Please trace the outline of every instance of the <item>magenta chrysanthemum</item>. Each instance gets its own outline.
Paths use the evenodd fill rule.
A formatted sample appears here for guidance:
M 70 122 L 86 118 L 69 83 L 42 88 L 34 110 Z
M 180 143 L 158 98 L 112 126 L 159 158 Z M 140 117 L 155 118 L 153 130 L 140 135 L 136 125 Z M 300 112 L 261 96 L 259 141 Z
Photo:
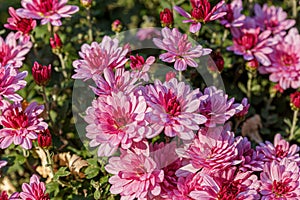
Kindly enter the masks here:
M 25 55 L 31 50 L 32 44 L 29 40 L 24 40 L 24 38 L 19 38 L 18 34 L 12 32 L 7 35 L 7 36 L 5 40 L 1 37 L 0 38 L 0 63 L 4 66 L 10 63 L 13 67 L 17 68 L 21 67 L 23 63 L 21 62 L 25 59 Z
M 273 6 L 268 7 L 268 4 L 264 4 L 262 8 L 259 4 L 255 4 L 254 9 L 255 15 L 254 19 L 255 19 L 257 25 L 263 30 L 268 30 L 272 31 L 273 34 L 278 34 L 285 35 L 285 31 L 291 28 L 291 27 L 295 25 L 296 21 L 291 19 L 285 19 L 287 18 L 287 14 L 281 7 L 277 7 Z
M 91 139 L 90 146 L 94 147 L 99 146 L 98 151 L 98 156 L 110 156 L 115 153 L 118 147 L 125 149 L 130 148 L 133 143 L 141 141 L 144 137 L 152 132 L 151 128 L 147 126 L 147 122 L 145 121 L 145 117 L 147 110 L 147 105 L 143 96 L 132 94 L 127 95 L 121 92 L 117 93 L 112 93 L 111 96 L 101 96 L 92 102 L 92 107 L 87 108 L 85 120 L 88 124 L 86 128 L 87 132 L 87 138 Z
M 119 47 L 119 43 L 118 39 L 112 39 L 108 36 L 104 36 L 101 43 L 94 42 L 90 45 L 86 44 L 82 45 L 81 50 L 79 54 L 82 59 L 74 61 L 73 64 L 76 74 L 73 75 L 72 78 L 77 79 L 82 79 L 86 80 L 94 77 L 94 75 L 101 75 L 105 68 L 117 68 L 121 67 L 125 64 L 128 59 L 125 57 L 128 51 L 129 50 L 125 48 Z
M 190 87 L 183 82 L 179 82 L 174 78 L 169 81 L 162 84 L 159 80 L 155 81 L 154 85 L 149 85 L 143 88 L 143 92 L 146 99 L 147 103 L 151 110 L 147 115 L 147 120 L 151 123 L 154 130 L 152 134 L 147 135 L 148 138 L 152 138 L 159 134 L 164 130 L 164 134 L 170 137 L 178 136 L 182 139 L 187 140 L 194 138 L 194 131 L 197 131 L 199 129 L 199 125 L 206 122 L 206 118 L 202 115 L 197 112 L 200 102 L 201 101 L 197 98 L 198 90 L 191 91 Z
M 245 15 L 241 14 L 241 12 L 243 9 L 242 0 L 233 0 L 230 4 L 226 4 L 222 6 L 220 10 L 227 13 L 224 17 L 220 18 L 220 23 L 226 27 L 226 28 L 235 27 L 241 27 L 243 24 L 245 19 L 246 19 Z
M 30 183 L 23 183 L 22 188 L 22 192 L 19 193 L 20 200 L 50 200 L 50 198 L 48 193 L 46 193 L 46 188 L 44 183 L 39 180 L 38 176 L 34 174 L 30 179 Z
M 4 149 L 13 143 L 16 145 L 21 145 L 25 149 L 32 149 L 32 140 L 37 139 L 37 132 L 44 130 L 48 127 L 47 123 L 43 122 L 43 119 L 38 117 L 43 111 L 44 107 L 34 102 L 29 105 L 23 110 L 21 103 L 15 103 L 6 108 L 2 111 L 2 115 L 0 117 L 0 124 L 4 127 L 0 131 L 0 148 Z
M 113 157 L 109 159 L 109 164 L 104 168 L 110 173 L 114 175 L 108 180 L 112 185 L 110 189 L 112 194 L 121 194 L 121 200 L 132 200 L 136 198 L 140 200 L 145 199 L 151 199 L 148 197 L 159 197 L 161 190 L 160 184 L 164 179 L 164 174 L 162 170 L 157 168 L 155 161 L 150 157 L 143 154 L 138 154 L 134 152 L 127 150 L 128 151 L 123 151 L 120 157 Z
M 197 45 L 196 47 L 192 47 L 192 43 L 188 41 L 188 36 L 179 32 L 178 29 L 174 28 L 171 30 L 166 27 L 162 29 L 162 39 L 154 38 L 153 41 L 156 46 L 161 49 L 168 51 L 167 53 L 164 53 L 159 56 L 160 59 L 165 62 L 171 63 L 175 62 L 174 67 L 177 71 L 182 71 L 186 70 L 187 66 L 196 67 L 198 66 L 198 64 L 194 59 L 202 56 L 207 55 L 211 52 L 211 49 L 204 48 L 203 49 L 201 45 Z
M 69 1 L 67 0 L 21 0 L 21 4 L 23 8 L 20 8 L 16 11 L 18 15 L 24 18 L 41 19 L 41 24 L 45 24 L 49 22 L 54 26 L 61 26 L 62 24 L 60 18 L 71 17 L 72 16 L 70 15 L 76 13 L 80 9 L 76 6 L 67 5 L 65 4 Z
M 260 192 L 262 196 L 261 200 L 270 200 L 268 199 L 281 200 L 285 199 L 288 200 L 293 200 L 300 199 L 300 185 L 299 168 L 296 163 L 289 160 L 285 158 L 280 163 L 273 161 L 270 163 L 266 163 L 263 171 L 260 175 L 261 186 L 260 187 Z
M 289 159 L 290 161 L 297 162 L 300 166 L 300 162 L 299 151 L 300 149 L 296 144 L 290 145 L 289 142 L 283 139 L 280 134 L 276 134 L 275 138 L 274 139 L 274 146 L 271 142 L 267 141 L 265 143 L 261 143 L 260 146 L 257 146 L 257 150 L 259 153 L 264 155 L 264 161 L 268 162 L 272 162 L 273 160 L 279 162 L 285 158 Z
M 1 66 L 1 62 L 0 65 L 0 100 L 1 102 L 3 98 L 3 97 L 13 101 L 22 101 L 22 97 L 15 92 L 25 87 L 26 83 L 27 82 L 23 79 L 27 76 L 27 71 L 21 72 L 17 72 L 19 71 L 11 66 L 12 65 Z M 0 101 L 0 107 L 3 105 Z
M 297 28 L 292 28 L 284 38 L 279 38 L 279 43 L 273 48 L 273 52 L 269 56 L 271 61 L 271 65 L 267 67 L 263 67 L 259 68 L 259 71 L 264 74 L 270 74 L 269 79 L 273 82 L 278 82 L 281 88 L 285 89 L 292 88 L 296 89 L 300 87 L 300 36 L 298 32 Z

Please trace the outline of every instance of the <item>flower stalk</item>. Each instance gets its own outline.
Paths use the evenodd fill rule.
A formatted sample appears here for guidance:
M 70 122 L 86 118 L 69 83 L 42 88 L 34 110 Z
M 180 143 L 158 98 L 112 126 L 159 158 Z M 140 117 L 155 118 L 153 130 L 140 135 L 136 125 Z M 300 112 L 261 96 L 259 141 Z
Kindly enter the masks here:
M 298 120 L 298 115 L 299 109 L 298 109 L 294 110 L 292 125 L 290 131 L 289 141 L 290 139 L 291 141 L 294 137 L 294 135 L 296 124 Z

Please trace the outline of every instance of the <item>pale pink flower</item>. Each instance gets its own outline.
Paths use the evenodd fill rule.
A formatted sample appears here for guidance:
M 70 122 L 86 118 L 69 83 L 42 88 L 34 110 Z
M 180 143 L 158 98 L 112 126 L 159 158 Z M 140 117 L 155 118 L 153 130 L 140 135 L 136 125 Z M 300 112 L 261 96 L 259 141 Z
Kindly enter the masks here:
M 221 7 L 220 11 L 226 12 L 227 14 L 221 18 L 220 19 L 220 23 L 226 27 L 226 28 L 235 27 L 241 27 L 243 24 L 245 19 L 246 19 L 245 15 L 241 14 L 241 12 L 243 9 L 242 0 L 233 0 L 230 4 L 226 4 Z
M 192 43 L 188 41 L 188 36 L 185 34 L 180 33 L 177 28 L 173 28 L 172 30 L 166 27 L 162 29 L 162 39 L 154 38 L 153 41 L 155 45 L 159 48 L 167 51 L 167 53 L 164 53 L 159 56 L 160 59 L 165 62 L 171 63 L 175 62 L 174 64 L 174 68 L 179 71 L 183 71 L 186 70 L 187 66 L 194 67 L 198 67 L 198 63 L 193 59 L 203 56 L 207 55 L 213 50 L 206 48 L 202 48 L 202 46 L 198 45 L 194 47 L 192 47 Z
M 5 40 L 1 37 L 0 38 L 0 63 L 4 66 L 8 64 L 10 64 L 14 67 L 16 68 L 20 68 L 22 66 L 23 62 L 21 62 L 25 59 L 25 55 L 31 50 L 32 44 L 30 41 L 23 38 L 19 38 L 18 34 L 12 32 L 7 35 L 7 36 Z
M 275 199 L 282 200 L 295 200 L 300 199 L 300 185 L 299 168 L 296 163 L 285 158 L 279 162 L 273 161 L 270 163 L 266 163 L 263 171 L 260 175 L 261 184 L 260 189 L 260 193 L 262 196 L 261 200 L 277 200 Z
M 193 90 L 191 91 L 190 87 L 183 82 L 179 82 L 174 78 L 169 81 L 162 84 L 159 80 L 155 80 L 154 85 L 148 85 L 143 89 L 143 93 L 150 109 L 148 114 L 147 112 L 147 119 L 152 125 L 154 131 L 150 134 L 146 135 L 148 138 L 152 138 L 158 135 L 164 130 L 164 134 L 167 136 L 172 137 L 178 136 L 182 139 L 187 140 L 194 138 L 194 131 L 197 131 L 199 129 L 199 125 L 206 122 L 206 118 L 202 115 L 197 112 L 200 102 L 196 95 L 198 94 L 198 90 Z
M 295 25 L 296 21 L 291 19 L 287 19 L 287 13 L 280 7 L 270 6 L 269 8 L 268 4 L 264 4 L 262 8 L 259 4 L 255 4 L 254 9 L 255 15 L 254 19 L 255 19 L 257 25 L 263 30 L 268 30 L 272 31 L 273 34 L 276 34 L 285 35 L 285 31 L 286 31 Z
M 201 100 L 202 100 L 199 107 L 199 112 L 207 118 L 207 120 L 205 124 L 205 126 L 210 127 L 214 127 L 218 125 L 224 125 L 226 121 L 228 121 L 230 118 L 243 109 L 243 106 L 240 104 L 233 104 L 234 102 L 234 98 L 232 98 L 228 100 L 228 95 L 222 90 L 220 90 L 213 86 L 211 86 L 204 89 L 204 93 L 199 95 Z
M 21 4 L 23 8 L 20 8 L 16 11 L 18 15 L 24 18 L 41 19 L 41 24 L 45 24 L 50 22 L 53 26 L 60 26 L 62 25 L 61 18 L 70 17 L 72 16 L 70 15 L 76 13 L 80 9 L 76 6 L 67 5 L 65 4 L 69 1 L 67 0 L 21 0 Z
M 139 200 L 145 200 L 150 198 L 148 197 L 159 197 L 161 192 L 160 184 L 164 181 L 164 174 L 163 170 L 157 168 L 157 165 L 153 159 L 144 154 L 138 154 L 129 150 L 125 151 L 122 151 L 120 157 L 113 157 L 109 159 L 109 163 L 105 168 L 107 172 L 108 172 L 114 175 L 109 179 L 109 183 L 112 184 L 110 191 L 113 194 L 121 194 L 121 200 L 132 200 L 136 198 Z
M 126 55 L 129 49 L 119 47 L 119 42 L 117 38 L 113 39 L 108 36 L 104 36 L 101 43 L 94 42 L 90 45 L 86 44 L 82 45 L 81 50 L 79 54 L 82 59 L 73 61 L 73 66 L 75 69 L 76 74 L 73 75 L 72 78 L 77 79 L 82 79 L 86 80 L 92 78 L 96 75 L 101 75 L 105 68 L 113 68 L 111 69 L 118 68 L 122 67 L 127 62 Z
M 0 62 L 0 101 L 2 101 L 3 97 L 13 101 L 21 101 L 23 98 L 18 94 L 15 92 L 25 87 L 26 83 L 27 82 L 23 79 L 27 76 L 27 71 L 21 72 L 14 68 L 10 65 L 2 66 Z M 1 104 L 0 102 L 0 108 L 1 106 L 2 102 Z
M 156 28 L 152 27 L 145 27 L 147 28 L 142 28 L 137 31 L 136 36 L 138 39 L 139 40 L 141 41 L 153 39 L 155 37 L 161 36 L 161 35 L 160 31 Z
M 27 199 L 34 200 L 50 200 L 49 194 L 45 192 L 47 191 L 46 190 L 45 183 L 41 182 L 40 181 L 37 175 L 33 174 L 30 179 L 30 183 L 23 183 L 22 186 L 22 192 L 20 192 L 19 197 L 20 195 L 20 200 L 29 200 Z
M 220 8 L 224 5 L 225 1 L 224 0 L 220 1 L 217 5 L 212 8 L 208 0 L 194 0 L 196 1 L 191 1 L 192 3 L 192 7 L 191 14 L 185 11 L 185 10 L 178 6 L 174 6 L 174 10 L 175 10 L 180 14 L 186 18 L 188 19 L 183 21 L 183 23 L 191 23 L 190 28 L 191 29 L 189 29 L 191 33 L 195 33 L 199 31 L 201 28 L 201 23 L 206 23 L 212 21 L 213 21 L 226 15 L 226 12 L 221 11 Z
M 284 38 L 279 37 L 279 43 L 273 47 L 273 52 L 269 56 L 271 61 L 271 65 L 267 67 L 263 66 L 259 68 L 259 72 L 263 74 L 270 74 L 269 78 L 271 82 L 279 83 L 280 87 L 285 90 L 289 88 L 293 88 L 296 89 L 300 87 L 300 36 L 298 32 L 297 28 L 292 28 Z
M 261 32 L 260 28 L 246 28 L 247 25 L 244 26 L 240 28 L 232 28 L 231 31 L 233 38 L 233 46 L 227 47 L 227 50 L 231 51 L 235 51 L 233 52 L 238 55 L 243 55 L 243 57 L 246 61 L 250 61 L 256 58 L 258 62 L 265 66 L 269 66 L 271 63 L 267 55 L 273 52 L 272 47 L 277 41 L 272 38 L 271 37 L 271 31 L 268 30 Z
M 112 93 L 111 96 L 101 96 L 92 102 L 92 106 L 87 109 L 85 119 L 88 124 L 86 128 L 87 133 L 85 137 L 91 139 L 90 144 L 91 147 L 99 146 L 98 151 L 98 156 L 110 156 L 116 152 L 119 147 L 126 149 L 130 148 L 134 142 L 140 142 L 146 135 L 151 134 L 152 131 L 145 120 L 145 116 L 147 111 L 147 105 L 143 96 L 131 93 L 127 95 L 122 92 Z
M 264 155 L 264 161 L 267 162 L 272 162 L 273 160 L 279 162 L 285 158 L 286 158 L 291 161 L 296 162 L 300 165 L 300 161 L 299 152 L 300 149 L 296 144 L 290 145 L 288 141 L 284 140 L 280 134 L 279 133 L 275 135 L 274 142 L 274 146 L 271 142 L 267 141 L 265 143 L 261 143 L 260 146 L 255 147 L 260 154 Z
M 37 133 L 43 130 L 47 129 L 48 125 L 38 116 L 43 112 L 44 108 L 42 105 L 38 105 L 38 104 L 34 102 L 30 104 L 23 110 L 21 103 L 15 103 L 6 108 L 2 111 L 2 115 L 0 117 L 0 124 L 4 127 L 0 131 L 0 148 L 4 149 L 13 143 L 16 145 L 21 145 L 25 149 L 32 149 L 32 140 L 37 139 Z

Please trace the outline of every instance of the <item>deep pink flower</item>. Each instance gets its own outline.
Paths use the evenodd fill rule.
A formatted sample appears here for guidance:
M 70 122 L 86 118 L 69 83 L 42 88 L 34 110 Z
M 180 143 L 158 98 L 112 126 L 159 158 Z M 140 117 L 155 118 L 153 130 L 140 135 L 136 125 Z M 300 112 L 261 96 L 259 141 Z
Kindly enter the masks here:
M 200 105 L 199 108 L 199 112 L 207 118 L 207 120 L 205 124 L 205 126 L 210 127 L 214 127 L 218 125 L 224 125 L 227 120 L 228 120 L 237 113 L 242 111 L 243 107 L 241 104 L 233 104 L 234 102 L 234 98 L 232 98 L 228 100 L 228 95 L 223 92 L 225 91 L 221 90 L 218 90 L 215 86 L 211 86 L 204 89 L 204 91 L 203 96 L 201 93 L 200 99 L 202 100 Z
M 146 62 L 143 57 L 138 55 L 134 56 L 130 56 L 130 60 L 131 60 L 130 66 L 132 70 L 131 75 L 132 78 L 135 78 L 142 79 L 147 82 L 148 80 L 149 82 L 149 77 L 148 72 L 150 68 L 150 67 L 155 61 L 155 57 L 151 56 L 150 55 L 146 60 Z
M 248 102 L 248 99 L 247 98 L 243 98 L 241 104 L 243 106 L 242 110 L 236 112 L 235 115 L 236 117 L 241 118 L 245 117 L 247 115 L 250 105 Z
M 32 44 L 30 41 L 23 38 L 19 38 L 18 34 L 12 32 L 7 35 L 7 36 L 5 40 L 1 37 L 0 38 L 0 62 L 4 67 L 6 64 L 10 64 L 14 67 L 17 68 L 21 67 L 23 63 L 21 62 L 25 59 L 25 55 L 31 50 Z
M 21 2 L 22 8 L 17 9 L 16 11 L 18 15 L 24 18 L 41 19 L 41 24 L 45 24 L 49 22 L 54 26 L 61 26 L 62 24 L 60 19 L 66 17 L 71 17 L 71 14 L 73 14 L 80 10 L 77 6 L 66 5 L 66 4 L 68 0 L 22 0 Z
M 215 6 L 211 9 L 211 6 L 208 0 L 197 0 L 195 1 L 191 1 L 192 5 L 193 9 L 192 7 L 191 13 L 186 12 L 185 10 L 178 6 L 174 6 L 174 10 L 175 10 L 180 14 L 188 19 L 189 20 L 184 20 L 183 23 L 192 23 L 190 26 L 190 33 L 194 33 L 198 32 L 201 28 L 201 23 L 206 23 L 210 21 L 213 21 L 226 15 L 226 12 L 220 11 L 220 9 L 223 5 L 226 2 L 223 0 L 221 1 Z
M 9 13 L 11 17 L 7 19 L 7 24 L 4 25 L 5 28 L 12 30 L 18 31 L 19 34 L 24 36 L 29 37 L 28 40 L 30 39 L 29 35 L 31 32 L 36 26 L 36 21 L 30 18 L 29 19 L 20 17 L 16 12 L 14 8 L 13 7 L 9 7 Z
M 260 192 L 262 196 L 262 200 L 270 200 L 268 199 L 277 200 L 275 199 L 282 200 L 284 199 L 289 200 L 295 200 L 300 198 L 300 185 L 299 168 L 296 163 L 286 158 L 282 160 L 281 159 L 280 163 L 273 161 L 270 163 L 266 163 L 263 171 L 260 175 L 261 184 L 260 188 Z
M 159 134 L 164 130 L 164 134 L 167 136 L 172 137 L 178 136 L 182 139 L 187 140 L 194 138 L 194 131 L 197 131 L 199 129 L 199 125 L 206 122 L 206 118 L 202 115 L 197 112 L 200 102 L 196 95 L 198 94 L 198 90 L 191 91 L 190 87 L 183 82 L 179 82 L 174 78 L 169 81 L 162 84 L 159 80 L 155 80 L 154 85 L 147 85 L 143 90 L 144 95 L 146 99 L 147 103 L 151 110 L 147 115 L 147 120 L 151 123 L 154 130 L 151 134 L 145 136 L 152 138 Z
M 269 56 L 271 61 L 271 65 L 267 67 L 262 66 L 259 70 L 261 74 L 270 74 L 269 78 L 271 82 L 279 83 L 280 87 L 285 90 L 289 88 L 293 88 L 296 89 L 300 87 L 300 36 L 298 32 L 297 28 L 292 28 L 284 38 L 279 37 L 279 43 L 273 47 L 273 52 Z
M 27 71 L 22 72 L 18 72 L 18 70 L 14 68 L 10 65 L 2 66 L 0 62 L 0 101 L 2 101 L 3 97 L 13 101 L 21 101 L 22 97 L 18 94 L 15 92 L 25 87 L 26 83 L 27 82 L 23 79 L 27 76 Z M 0 103 L 0 108 L 2 105 L 2 103 Z
M 54 37 L 52 38 L 51 36 L 50 41 L 50 45 L 53 51 L 60 50 L 62 47 L 62 42 L 59 35 L 56 33 L 54 33 Z
M 230 4 L 226 4 L 221 7 L 220 11 L 226 12 L 227 14 L 221 18 L 220 19 L 220 23 L 226 27 L 226 28 L 235 27 L 241 27 L 243 24 L 245 19 L 246 19 L 245 15 L 241 14 L 241 12 L 243 9 L 242 0 L 233 0 Z
M 25 149 L 32 149 L 32 140 L 37 139 L 37 132 L 44 130 L 48 127 L 47 123 L 43 122 L 43 119 L 38 116 L 43 112 L 44 108 L 43 106 L 38 104 L 34 102 L 24 109 L 20 103 L 15 103 L 6 108 L 2 111 L 2 115 L 0 117 L 0 124 L 4 127 L 0 131 L 0 148 L 4 149 L 13 143 L 16 145 L 21 145 Z
M 255 4 L 254 9 L 255 15 L 254 20 L 255 18 L 256 23 L 261 29 L 262 30 L 268 30 L 272 31 L 273 34 L 278 34 L 285 35 L 285 31 L 286 31 L 295 25 L 296 21 L 291 19 L 285 19 L 287 18 L 287 14 L 281 7 L 277 7 L 273 6 L 268 7 L 268 4 L 264 4 L 262 8 L 259 4 Z
M 164 9 L 164 10 L 160 12 L 160 19 L 162 27 L 167 27 L 172 28 L 174 20 L 173 18 L 173 14 L 171 10 L 167 8 Z
M 261 143 L 259 147 L 258 145 L 256 148 L 259 153 L 264 155 L 264 161 L 269 163 L 273 161 L 273 160 L 279 162 L 285 158 L 289 159 L 290 161 L 297 162 L 300 166 L 300 162 L 299 151 L 300 149 L 296 144 L 290 145 L 288 141 L 284 140 L 279 133 L 275 135 L 274 142 L 274 146 L 271 142 L 267 141 L 265 143 Z
M 46 131 L 42 131 L 38 133 L 38 138 L 37 140 L 40 147 L 45 148 L 49 148 L 47 147 L 51 146 L 52 142 L 52 137 L 50 132 L 49 129 L 44 130 Z
M 50 200 L 50 198 L 48 193 L 46 193 L 46 188 L 44 183 L 39 180 L 38 176 L 34 174 L 35 175 L 32 175 L 30 179 L 30 183 L 23 183 L 22 186 L 22 192 L 20 192 L 20 199 L 22 200 L 26 200 L 30 199 L 31 200 Z
M 171 79 L 176 78 L 176 73 L 174 71 L 170 71 L 166 73 L 165 78 L 166 81 L 170 81 Z
M 300 92 L 298 91 L 295 92 L 290 95 L 290 102 L 291 106 L 295 108 L 296 109 L 300 109 Z
M 9 198 L 6 191 L 2 191 L 0 195 L 0 200 L 20 200 L 19 195 L 19 193 L 17 192 L 13 193 Z
M 129 150 L 122 152 L 120 157 L 113 157 L 109 159 L 109 164 L 104 168 L 110 173 L 114 175 L 109 179 L 109 183 L 112 184 L 110 191 L 113 194 L 121 194 L 121 200 L 134 199 L 149 199 L 149 197 L 160 197 L 161 189 L 160 185 L 164 179 L 164 174 L 163 170 L 157 168 L 155 161 L 150 157 L 144 154 L 138 154 Z
M 122 92 L 112 93 L 111 96 L 101 96 L 92 102 L 92 107 L 87 108 L 85 120 L 88 124 L 86 128 L 87 134 L 86 133 L 87 138 L 91 139 L 90 146 L 93 147 L 99 146 L 98 151 L 98 156 L 110 156 L 116 152 L 119 147 L 126 149 L 130 148 L 134 142 L 140 142 L 146 135 L 151 134 L 152 131 L 145 120 L 145 116 L 147 111 L 147 105 L 143 96 L 131 93 L 127 95 Z
M 101 43 L 94 42 L 90 45 L 86 44 L 82 45 L 81 50 L 79 54 L 82 59 L 73 61 L 73 66 L 75 69 L 76 74 L 73 75 L 72 78 L 77 79 L 82 79 L 86 80 L 92 78 L 96 75 L 102 75 L 104 68 L 118 68 L 122 67 L 127 61 L 126 56 L 128 49 L 123 48 L 119 47 L 119 43 L 118 39 L 112 39 L 108 36 L 104 36 Z
M 194 47 L 192 47 L 192 43 L 188 41 L 188 36 L 185 34 L 180 33 L 177 28 L 173 28 L 172 30 L 166 27 L 162 29 L 162 34 L 163 38 L 162 39 L 154 38 L 153 41 L 156 46 L 161 49 L 168 51 L 167 53 L 164 53 L 159 56 L 160 59 L 165 62 L 171 63 L 175 62 L 174 67 L 177 71 L 182 71 L 186 70 L 187 66 L 196 67 L 198 66 L 198 63 L 193 59 L 203 56 L 208 55 L 211 51 L 211 49 L 204 48 L 203 49 L 201 45 L 198 45 Z
M 34 80 L 37 85 L 44 86 L 48 83 L 51 77 L 51 64 L 47 65 L 49 66 L 39 64 L 39 63 L 35 61 L 33 66 L 32 69 L 32 73 Z

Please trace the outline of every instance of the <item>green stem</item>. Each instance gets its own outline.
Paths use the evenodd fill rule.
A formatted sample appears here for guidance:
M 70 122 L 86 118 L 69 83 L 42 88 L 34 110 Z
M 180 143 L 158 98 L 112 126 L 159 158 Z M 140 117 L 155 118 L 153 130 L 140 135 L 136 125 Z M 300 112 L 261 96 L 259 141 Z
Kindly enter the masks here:
M 179 78 L 178 76 L 179 81 L 182 81 L 182 71 L 179 71 Z
M 248 76 L 247 87 L 247 97 L 249 100 L 250 102 L 251 98 L 251 91 L 252 87 L 253 73 L 252 72 L 248 72 Z
M 93 41 L 93 37 L 92 24 L 91 15 L 90 8 L 88 8 L 86 9 L 87 13 L 88 28 L 88 38 L 91 43 Z
M 51 180 L 54 176 L 53 167 L 53 163 L 52 159 L 50 155 L 49 149 L 42 149 L 45 151 L 47 158 L 47 167 L 49 167 L 50 171 L 49 177 L 50 177 Z
M 68 78 L 68 74 L 67 73 L 65 64 L 63 56 L 61 53 L 56 54 L 58 55 L 61 65 L 62 69 L 62 73 L 64 77 L 64 78 Z
M 297 1 L 295 0 L 291 0 L 292 10 L 292 16 L 293 18 L 297 18 Z
M 292 125 L 290 131 L 289 141 L 290 140 L 292 140 L 294 136 L 294 133 L 297 121 L 298 114 L 299 110 L 298 109 L 294 110 Z
M 51 127 L 55 128 L 54 123 L 50 114 L 50 103 L 46 93 L 46 89 L 45 86 L 42 86 L 42 90 L 41 94 L 43 98 L 45 106 L 46 111 L 48 118 L 50 121 L 50 123 Z

